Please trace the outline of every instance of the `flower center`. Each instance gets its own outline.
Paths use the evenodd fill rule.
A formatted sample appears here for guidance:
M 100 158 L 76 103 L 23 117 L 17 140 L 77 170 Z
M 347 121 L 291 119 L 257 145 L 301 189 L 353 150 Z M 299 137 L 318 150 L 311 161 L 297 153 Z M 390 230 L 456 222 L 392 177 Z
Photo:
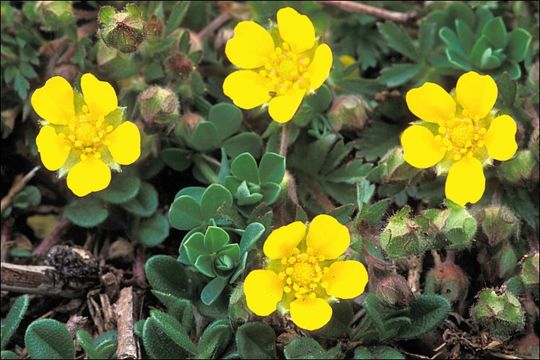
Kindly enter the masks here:
M 293 51 L 288 43 L 283 42 L 281 47 L 276 48 L 264 64 L 264 68 L 259 71 L 259 74 L 266 78 L 269 82 L 272 89 L 271 96 L 282 95 L 291 90 L 307 90 L 310 83 L 307 74 L 307 69 L 311 61 L 307 55 Z
M 59 134 L 64 138 L 71 148 L 78 150 L 80 153 L 81 160 L 85 160 L 86 156 L 93 155 L 100 159 L 101 155 L 100 150 L 105 144 L 106 146 L 105 136 L 113 130 L 113 126 L 105 123 L 103 118 L 96 119 L 91 116 L 86 105 L 84 105 L 81 112 L 70 122 L 68 126 L 64 127 L 63 132 Z
M 323 274 L 329 270 L 321 263 L 325 260 L 323 256 L 315 256 L 312 249 L 308 248 L 306 252 L 302 252 L 297 248 L 295 248 L 291 257 L 281 259 L 282 271 L 278 274 L 280 278 L 286 282 L 284 289 L 285 293 L 293 292 L 296 298 L 301 299 L 306 297 L 313 298 L 317 297 L 316 293 L 322 289 L 326 288 L 328 284 L 322 280 Z
M 438 130 L 439 134 L 435 138 L 439 143 L 442 148 L 450 154 L 453 160 L 457 161 L 465 156 L 472 157 L 476 151 L 484 146 L 483 138 L 487 131 L 483 126 L 481 121 L 477 117 L 469 115 L 465 109 L 453 119 L 440 124 Z

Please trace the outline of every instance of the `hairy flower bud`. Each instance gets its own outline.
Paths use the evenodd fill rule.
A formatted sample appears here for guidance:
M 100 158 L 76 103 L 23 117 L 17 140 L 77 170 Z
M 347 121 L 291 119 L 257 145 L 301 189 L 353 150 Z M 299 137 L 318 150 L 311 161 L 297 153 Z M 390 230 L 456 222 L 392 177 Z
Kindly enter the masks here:
M 487 238 L 490 246 L 494 246 L 503 242 L 508 241 L 512 236 L 517 236 L 519 232 L 519 220 L 510 209 L 504 206 L 493 206 L 484 209 L 480 216 L 481 227 L 483 232 Z
M 401 307 L 408 306 L 413 294 L 406 281 L 401 275 L 395 274 L 391 274 L 379 280 L 377 284 L 376 290 L 376 294 L 378 298 L 384 302 L 389 305 L 395 306 L 396 305 Z
M 195 68 L 191 60 L 187 56 L 187 55 L 181 52 L 173 52 L 166 60 L 166 65 L 169 71 L 176 76 L 182 79 L 187 79 Z
M 158 124 L 166 124 L 178 118 L 179 116 L 179 101 L 175 94 L 169 89 L 156 86 L 152 86 L 141 93 L 139 97 L 140 103 L 141 114 L 145 123 L 149 125 Z
M 499 293 L 492 289 L 484 289 L 479 293 L 477 303 L 472 307 L 471 312 L 472 320 L 488 330 L 495 336 L 505 339 L 511 336 L 512 333 L 522 330 L 525 323 L 523 309 L 518 299 L 508 291 L 504 290 L 500 291 Z
M 101 7 L 98 17 L 100 28 L 100 33 L 101 37 L 107 46 L 114 48 L 125 53 L 131 53 L 136 51 L 145 38 L 145 25 L 140 11 L 135 4 L 128 4 L 122 12 L 117 12 L 112 6 L 105 6 Z
M 349 131 L 359 131 L 363 129 L 367 120 L 367 112 L 371 110 L 367 102 L 359 95 L 343 95 L 335 98 L 331 108 L 329 111 L 328 116 L 330 123 L 334 131 L 338 132 L 342 130 Z
M 465 272 L 458 266 L 451 261 L 447 260 L 437 265 L 427 273 L 426 279 L 425 292 L 428 293 L 438 293 L 447 298 L 451 303 L 455 303 L 465 298 L 468 292 L 469 286 L 469 281 Z
M 68 25 L 74 21 L 73 10 L 71 1 L 37 1 L 36 4 L 36 9 L 39 15 L 42 23 L 46 29 L 57 30 Z

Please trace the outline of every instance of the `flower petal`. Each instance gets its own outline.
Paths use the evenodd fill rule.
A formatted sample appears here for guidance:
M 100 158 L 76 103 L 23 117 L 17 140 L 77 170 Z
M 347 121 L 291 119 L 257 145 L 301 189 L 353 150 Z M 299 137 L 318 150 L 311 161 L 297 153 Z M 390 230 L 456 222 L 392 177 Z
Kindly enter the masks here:
M 103 116 L 107 115 L 118 107 L 118 102 L 115 90 L 108 82 L 99 80 L 92 74 L 86 73 L 81 76 L 81 88 L 86 105 L 87 105 L 92 116 L 98 119 Z
M 485 187 L 485 179 L 481 162 L 478 159 L 466 157 L 452 165 L 449 171 L 445 186 L 446 197 L 459 205 L 464 206 L 469 202 L 472 203 L 476 203 L 483 195 Z
M 74 96 L 72 87 L 65 79 L 59 76 L 55 76 L 49 79 L 48 79 L 44 86 L 36 90 L 31 97 L 31 104 L 37 114 L 42 118 L 52 124 L 60 125 L 64 125 L 75 116 L 74 103 Z
M 67 185 L 75 195 L 82 197 L 87 195 L 92 192 L 96 192 L 104 189 L 109 185 L 111 178 L 111 171 L 104 162 L 92 156 L 90 156 L 81 161 L 71 168 L 67 176 Z
M 69 146 L 62 137 L 57 134 L 55 128 L 51 126 L 43 126 L 40 130 L 36 138 L 36 144 L 43 164 L 48 170 L 55 171 L 63 166 L 71 150 Z
M 410 111 L 419 118 L 425 121 L 438 123 L 448 120 L 454 117 L 456 109 L 456 105 L 453 99 L 442 87 L 437 84 L 429 82 L 425 82 L 421 87 L 409 90 L 406 95 L 406 101 Z
M 264 255 L 270 259 L 278 259 L 290 256 L 298 244 L 305 238 L 306 230 L 306 225 L 299 221 L 297 221 L 273 230 L 266 240 L 263 246 Z
M 315 255 L 322 255 L 327 259 L 334 259 L 343 254 L 350 244 L 350 234 L 348 228 L 340 223 L 333 217 L 329 215 L 322 214 L 315 217 L 310 223 L 306 239 L 308 248 L 313 248 Z
M 262 26 L 252 21 L 242 21 L 235 26 L 234 31 L 234 36 L 226 43 L 225 52 L 227 57 L 231 63 L 240 68 L 249 69 L 257 68 L 263 66 L 275 49 L 273 40 L 269 32 L 265 30 Z
M 249 309 L 256 314 L 260 316 L 267 316 L 277 309 L 277 303 L 281 300 L 283 293 L 283 281 L 279 278 L 277 274 L 269 270 L 254 270 L 249 273 L 244 282 L 243 288 L 246 298 L 246 302 Z
M 107 137 L 107 146 L 115 162 L 122 165 L 128 165 L 134 162 L 139 158 L 141 150 L 141 138 L 139 129 L 133 122 L 125 121 L 115 128 Z
M 324 300 L 319 298 L 311 299 L 307 298 L 302 300 L 298 299 L 294 301 L 290 304 L 290 313 L 292 321 L 299 327 L 311 331 L 321 328 L 329 322 L 332 316 L 332 307 Z
M 368 273 L 363 264 L 357 261 L 348 260 L 346 261 L 337 261 L 331 264 L 327 273 L 323 277 L 323 281 L 329 282 L 326 291 L 329 295 L 344 299 L 351 299 L 356 297 L 363 293 L 368 280 Z
M 515 136 L 517 129 L 517 125 L 513 118 L 507 115 L 502 115 L 493 119 L 487 132 L 484 139 L 489 156 L 500 161 L 505 161 L 513 157 L 517 150 L 517 144 L 515 140 Z
M 281 123 L 287 122 L 292 119 L 299 107 L 306 92 L 302 90 L 296 90 L 292 89 L 287 93 L 273 98 L 270 101 L 268 110 L 270 115 L 274 121 Z
M 498 89 L 496 84 L 492 77 L 488 75 L 480 75 L 477 73 L 472 71 L 461 75 L 457 82 L 456 89 L 456 98 L 458 103 L 471 114 L 480 118 L 485 117 L 493 107 L 496 101 L 498 93 Z
M 439 144 L 438 144 L 432 132 L 424 126 L 416 125 L 407 127 L 401 136 L 401 142 L 404 153 L 404 158 L 408 163 L 414 167 L 423 169 L 433 166 L 443 159 L 445 152 Z
M 291 46 L 296 52 L 302 52 L 312 48 L 315 42 L 315 30 L 312 22 L 307 16 L 299 13 L 294 9 L 290 7 L 280 9 L 277 13 L 277 19 L 278 27 L 281 38 Z
M 225 95 L 232 99 L 234 104 L 243 109 L 251 109 L 266 103 L 270 98 L 270 91 L 272 90 L 269 86 L 269 81 L 259 74 L 251 70 L 240 70 L 229 74 L 225 79 L 223 85 L 223 90 Z
M 332 53 L 330 47 L 326 44 L 322 44 L 317 47 L 312 61 L 308 68 L 309 77 L 310 83 L 309 90 L 315 90 L 319 88 L 329 76 L 330 70 L 332 66 L 333 58 Z

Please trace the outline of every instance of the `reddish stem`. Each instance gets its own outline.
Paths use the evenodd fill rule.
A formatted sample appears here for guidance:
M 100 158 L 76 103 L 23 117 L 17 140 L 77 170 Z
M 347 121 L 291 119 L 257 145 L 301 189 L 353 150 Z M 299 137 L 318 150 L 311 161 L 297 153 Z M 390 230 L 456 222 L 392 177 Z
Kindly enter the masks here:
M 62 233 L 66 230 L 71 227 L 72 223 L 66 218 L 62 218 L 51 232 L 34 250 L 34 254 L 37 258 L 41 258 L 48 250 L 58 242 Z

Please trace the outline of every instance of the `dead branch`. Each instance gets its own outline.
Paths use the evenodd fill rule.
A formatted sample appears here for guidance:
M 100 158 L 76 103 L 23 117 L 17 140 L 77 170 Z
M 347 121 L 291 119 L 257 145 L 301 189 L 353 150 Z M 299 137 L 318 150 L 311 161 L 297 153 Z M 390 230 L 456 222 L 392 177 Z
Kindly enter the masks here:
M 115 310 L 117 318 L 118 338 L 118 342 L 117 355 L 118 359 L 138 359 L 137 346 L 134 334 L 134 317 L 133 312 L 134 308 L 133 303 L 133 291 L 131 286 L 121 290 L 119 299 L 115 305 Z
M 351 12 L 361 13 L 369 15 L 396 22 L 406 22 L 416 17 L 416 12 L 414 11 L 403 13 L 388 10 L 357 2 L 349 1 L 337 1 L 331 0 L 333 1 L 317 1 L 322 4 L 336 7 L 346 11 Z
M 0 203 L 0 213 L 3 213 L 9 206 L 15 197 L 35 175 L 40 168 L 40 166 L 36 166 L 29 172 L 25 176 L 19 175 L 15 178 L 13 184 L 8 193 L 5 197 L 3 197 Z

